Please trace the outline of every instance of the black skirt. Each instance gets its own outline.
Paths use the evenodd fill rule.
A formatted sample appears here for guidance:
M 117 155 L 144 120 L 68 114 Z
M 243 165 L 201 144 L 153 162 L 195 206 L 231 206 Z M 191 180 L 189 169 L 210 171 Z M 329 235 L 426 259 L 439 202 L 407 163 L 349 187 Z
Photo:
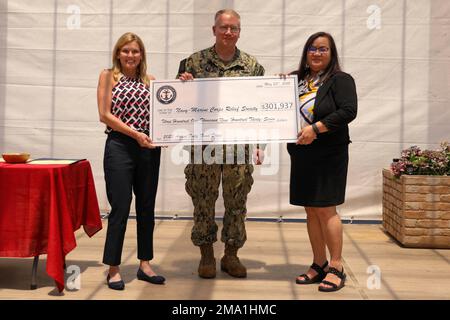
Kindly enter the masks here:
M 323 207 L 336 206 L 344 203 L 348 165 L 348 144 L 331 146 L 297 145 L 289 143 L 287 148 L 291 158 L 290 189 L 290 203 L 294 205 L 314 207 Z

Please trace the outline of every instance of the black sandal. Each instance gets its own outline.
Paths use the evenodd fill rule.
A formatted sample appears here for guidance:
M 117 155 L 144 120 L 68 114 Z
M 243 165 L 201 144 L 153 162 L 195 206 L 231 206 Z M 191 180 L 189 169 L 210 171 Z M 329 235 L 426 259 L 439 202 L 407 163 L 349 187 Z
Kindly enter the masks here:
M 328 261 L 326 261 L 322 267 L 315 263 L 314 263 L 309 267 L 318 273 L 317 274 L 317 275 L 312 278 L 311 278 L 306 274 L 299 275 L 296 279 L 296 284 L 301 284 L 299 285 L 308 284 L 312 284 L 321 282 L 326 276 L 326 272 L 324 270 L 328 265 Z M 298 277 L 303 277 L 304 279 L 302 280 L 298 279 Z
M 326 280 L 321 281 L 321 283 L 332 287 L 323 287 L 319 285 L 319 286 L 318 290 L 322 292 L 332 292 L 337 291 L 344 287 L 345 285 L 346 275 L 344 272 L 344 268 L 342 268 L 342 271 L 338 271 L 337 269 L 333 267 L 329 267 L 328 273 L 331 273 L 335 275 L 341 279 L 340 285 L 336 285 L 336 284 Z

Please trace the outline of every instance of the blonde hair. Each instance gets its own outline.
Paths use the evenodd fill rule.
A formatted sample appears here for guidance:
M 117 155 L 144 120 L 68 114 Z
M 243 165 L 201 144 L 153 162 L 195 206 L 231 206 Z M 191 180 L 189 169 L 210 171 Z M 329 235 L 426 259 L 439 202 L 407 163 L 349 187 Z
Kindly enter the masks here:
M 117 41 L 113 50 L 112 55 L 112 59 L 113 67 L 110 69 L 113 73 L 113 77 L 115 81 L 118 81 L 122 72 L 122 68 L 119 57 L 118 59 L 120 49 L 121 51 L 122 47 L 131 42 L 136 41 L 140 48 L 141 54 L 141 60 L 137 72 L 138 77 L 147 85 L 149 85 L 150 81 L 147 75 L 147 70 L 146 53 L 144 44 L 140 37 L 133 33 L 127 32 L 120 37 Z

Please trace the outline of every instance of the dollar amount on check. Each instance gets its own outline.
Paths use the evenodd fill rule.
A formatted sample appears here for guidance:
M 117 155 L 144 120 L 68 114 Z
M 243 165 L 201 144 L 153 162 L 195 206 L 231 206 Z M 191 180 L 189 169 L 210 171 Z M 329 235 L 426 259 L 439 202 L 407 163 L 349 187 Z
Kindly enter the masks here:
M 291 76 L 284 79 L 277 77 L 241 77 L 197 79 L 185 82 L 178 80 L 160 81 L 156 80 L 151 82 L 151 101 L 150 136 L 155 144 L 163 145 L 180 143 L 187 144 L 231 144 L 254 143 L 295 142 L 299 130 L 297 82 L 295 77 Z

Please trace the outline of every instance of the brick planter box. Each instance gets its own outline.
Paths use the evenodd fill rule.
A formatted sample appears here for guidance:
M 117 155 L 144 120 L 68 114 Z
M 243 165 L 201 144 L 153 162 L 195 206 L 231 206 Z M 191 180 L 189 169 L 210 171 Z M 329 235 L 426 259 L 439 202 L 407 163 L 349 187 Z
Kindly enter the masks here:
M 403 175 L 398 179 L 394 177 L 390 170 L 383 168 L 383 226 L 387 232 L 391 235 L 405 247 L 428 248 L 450 248 L 450 176 L 417 176 Z

